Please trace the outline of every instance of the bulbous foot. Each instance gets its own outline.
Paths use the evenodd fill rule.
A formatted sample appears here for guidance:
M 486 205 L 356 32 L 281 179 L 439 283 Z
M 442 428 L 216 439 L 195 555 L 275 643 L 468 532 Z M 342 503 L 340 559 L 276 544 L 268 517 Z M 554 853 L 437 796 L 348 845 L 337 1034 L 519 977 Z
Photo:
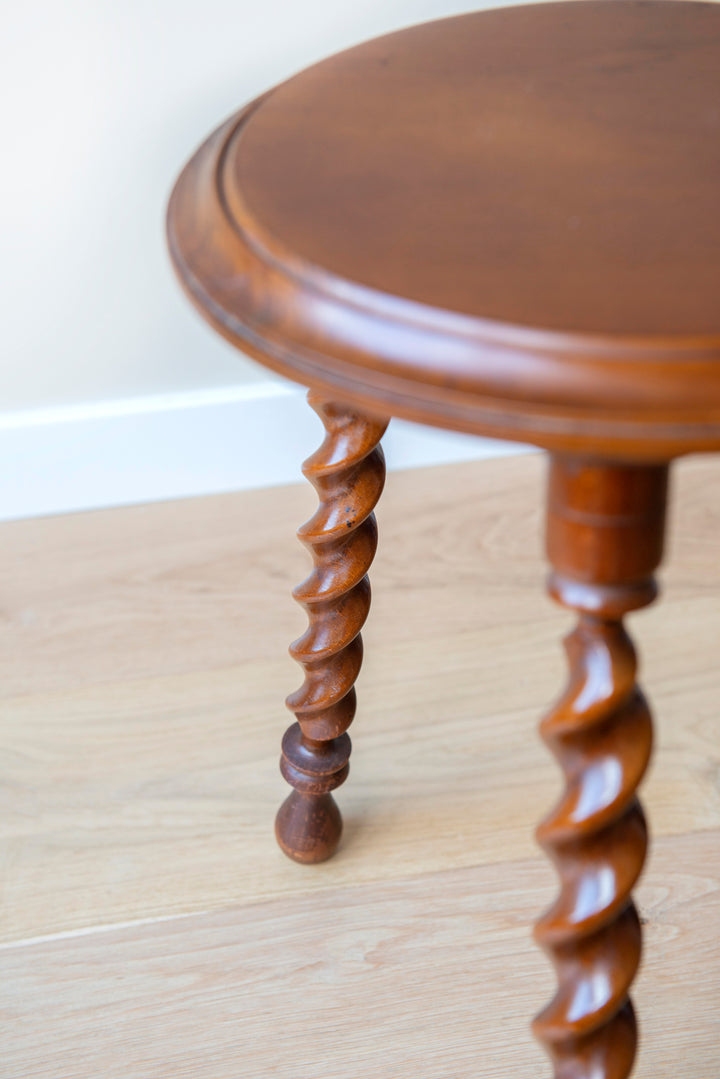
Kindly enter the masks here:
M 275 831 L 277 842 L 285 854 L 293 860 L 305 864 L 316 864 L 331 857 L 339 844 L 342 832 L 342 818 L 336 803 L 331 794 L 304 794 L 298 791 L 292 791 L 280 808 L 276 816 Z

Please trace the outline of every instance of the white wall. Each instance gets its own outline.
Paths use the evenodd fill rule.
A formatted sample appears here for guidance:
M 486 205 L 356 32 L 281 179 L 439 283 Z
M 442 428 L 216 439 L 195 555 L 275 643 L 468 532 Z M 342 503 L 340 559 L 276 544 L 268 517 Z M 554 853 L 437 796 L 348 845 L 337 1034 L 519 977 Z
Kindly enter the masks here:
M 238 387 L 256 382 L 271 389 L 272 377 L 240 356 L 201 323 L 181 295 L 172 276 L 164 247 L 163 224 L 166 197 L 180 166 L 207 132 L 238 106 L 277 81 L 329 53 L 400 26 L 469 9 L 476 5 L 436 0 L 201 0 L 39 0 L 26 4 L 3 0 L 0 36 L 0 109 L 2 113 L 2 165 L 0 172 L 0 517 L 90 505 L 73 486 L 83 466 L 80 454 L 64 462 L 57 430 L 68 434 L 71 416 L 91 416 L 97 427 L 102 413 L 148 415 L 148 399 L 171 394 L 173 411 L 208 392 L 238 400 Z M 132 471 L 140 469 L 125 429 L 117 433 L 117 464 L 128 472 L 121 497 L 108 487 L 100 502 L 133 500 Z M 26 495 L 19 510 L 1 476 L 9 470 Z M 69 493 L 50 503 L 40 489 L 59 485 Z M 179 493 L 200 493 L 213 483 L 179 484 Z M 87 424 L 83 440 L 87 456 L 97 455 Z M 155 497 L 168 497 L 172 492 L 159 485 Z M 140 485 L 137 497 L 153 497 Z

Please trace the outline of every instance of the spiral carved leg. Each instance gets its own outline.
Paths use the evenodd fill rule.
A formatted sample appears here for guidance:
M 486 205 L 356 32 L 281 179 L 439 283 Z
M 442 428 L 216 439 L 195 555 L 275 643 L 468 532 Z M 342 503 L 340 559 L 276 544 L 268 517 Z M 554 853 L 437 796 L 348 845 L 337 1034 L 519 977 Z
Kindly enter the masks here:
M 298 530 L 298 537 L 309 549 L 315 565 L 309 577 L 292 594 L 308 613 L 309 626 L 305 634 L 291 645 L 290 653 L 304 667 L 305 683 L 286 702 L 298 721 L 287 730 L 282 746 L 281 773 L 294 789 L 281 807 L 276 818 L 276 836 L 283 851 L 296 861 L 314 864 L 331 856 L 338 844 L 343 824 L 331 792 L 347 778 L 351 745 L 347 731 L 356 711 L 355 683 L 362 661 L 361 631 L 370 607 L 370 588 L 367 573 L 377 547 L 377 529 L 373 511 L 384 486 L 385 468 L 380 441 L 388 422 L 362 416 L 346 407 L 330 403 L 311 392 L 307 399 L 324 424 L 327 433 L 321 448 L 304 463 L 303 471 L 318 493 L 320 505 L 314 516 Z
M 556 866 L 560 882 L 560 896 L 536 925 L 536 938 L 553 960 L 559 982 L 556 996 L 534 1021 L 533 1029 L 553 1062 L 555 1079 L 626 1079 L 632 1068 L 637 1042 L 636 1023 L 629 992 L 640 958 L 642 929 L 630 894 L 644 864 L 648 830 L 635 792 L 648 763 L 652 737 L 651 715 L 636 681 L 636 653 L 621 621 L 626 613 L 652 602 L 656 593 L 653 574 L 662 557 L 667 471 L 665 466 L 612 466 L 555 458 L 551 464 L 548 521 L 548 552 L 553 569 L 549 587 L 554 599 L 579 613 L 578 625 L 566 640 L 570 671 L 569 687 L 541 724 L 541 734 L 563 769 L 566 787 L 558 803 L 538 829 L 538 840 Z

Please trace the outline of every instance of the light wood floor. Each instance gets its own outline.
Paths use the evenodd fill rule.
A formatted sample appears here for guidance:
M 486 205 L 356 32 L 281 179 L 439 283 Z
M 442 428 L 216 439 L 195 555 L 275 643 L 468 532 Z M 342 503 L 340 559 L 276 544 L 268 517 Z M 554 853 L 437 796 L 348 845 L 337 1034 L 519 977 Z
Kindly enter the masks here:
M 286 789 L 277 771 L 278 742 L 288 720 L 281 700 L 301 679 L 285 648 L 304 628 L 304 616 L 287 595 L 309 564 L 292 531 L 315 507 L 305 486 L 4 525 L 0 528 L 0 774 L 1 820 L 0 1075 L 5 1079 L 177 1079 L 534 1079 L 550 1072 L 527 1031 L 528 1019 L 551 995 L 551 970 L 530 939 L 528 926 L 554 893 L 554 876 L 532 841 L 532 827 L 558 791 L 558 772 L 535 734 L 537 718 L 564 680 L 561 636 L 571 621 L 542 595 L 541 533 L 544 461 L 530 456 L 390 476 L 378 514 L 381 529 L 350 780 L 338 795 L 347 821 L 343 846 L 333 861 L 312 869 L 285 861 L 272 839 L 273 814 Z M 654 827 L 654 849 L 637 898 L 646 927 L 646 959 L 635 993 L 644 1037 L 637 1079 L 718 1079 L 720 1061 L 720 458 L 679 464 L 662 604 L 631 619 L 658 722 L 658 748 L 643 794 Z

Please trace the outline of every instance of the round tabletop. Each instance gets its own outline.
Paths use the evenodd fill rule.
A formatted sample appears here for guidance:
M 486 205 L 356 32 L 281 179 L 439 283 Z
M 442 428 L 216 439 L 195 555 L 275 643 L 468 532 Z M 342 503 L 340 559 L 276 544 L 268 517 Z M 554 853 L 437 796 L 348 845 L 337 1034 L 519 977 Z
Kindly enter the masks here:
M 679 0 L 572 0 L 474 13 L 425 24 L 366 43 L 314 66 L 254 102 L 215 132 L 185 168 L 171 199 L 168 220 L 170 249 L 181 280 L 204 315 L 240 348 L 284 375 L 375 412 L 567 450 L 646 459 L 720 447 L 720 5 Z

